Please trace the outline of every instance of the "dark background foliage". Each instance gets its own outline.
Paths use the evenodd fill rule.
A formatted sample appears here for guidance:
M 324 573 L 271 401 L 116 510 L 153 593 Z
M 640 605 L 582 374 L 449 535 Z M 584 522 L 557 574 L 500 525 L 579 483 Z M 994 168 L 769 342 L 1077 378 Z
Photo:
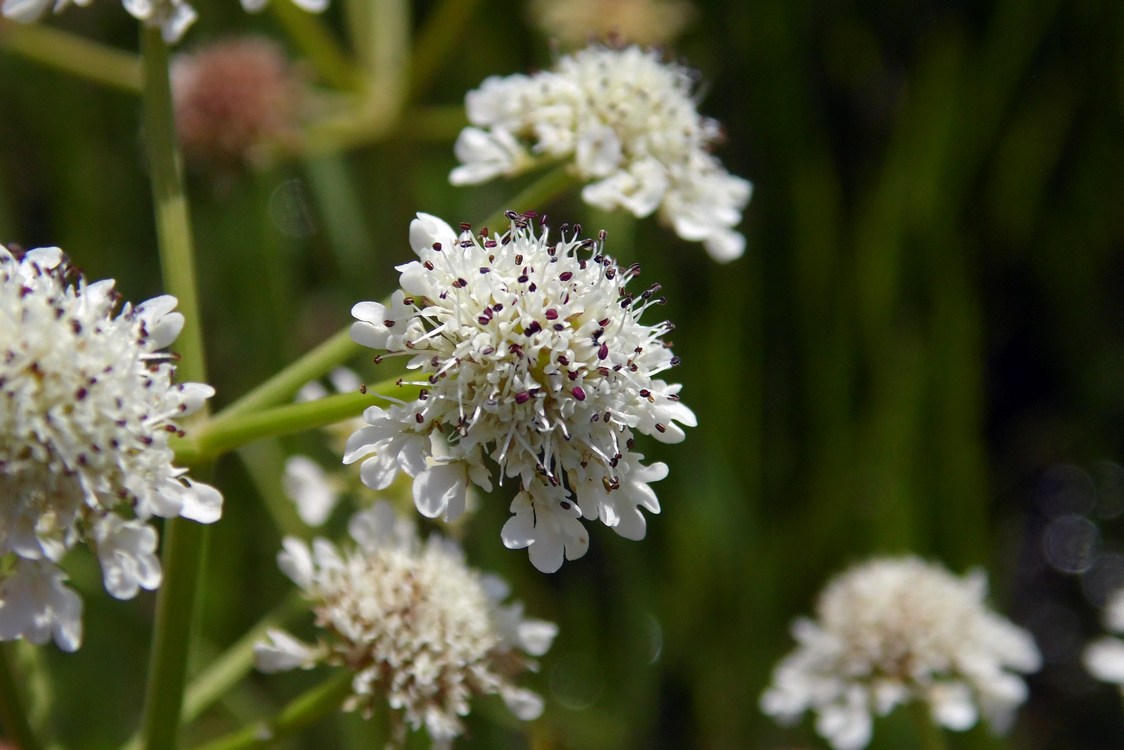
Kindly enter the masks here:
M 488 498 L 464 539 L 472 563 L 507 576 L 531 613 L 560 622 L 561 636 L 533 682 L 548 697 L 546 714 L 525 741 L 497 703 L 475 710 L 465 747 L 605 748 L 822 746 L 809 727 L 779 728 L 756 709 L 772 666 L 792 645 L 787 625 L 810 608 L 825 579 L 846 564 L 880 553 L 918 552 L 961 572 L 977 565 L 990 571 L 994 605 L 1034 632 L 1046 659 L 1011 737 L 997 740 L 984 728 L 949 737 L 953 747 L 1103 750 L 1124 746 L 1120 695 L 1083 674 L 1079 650 L 1100 629 L 1099 606 L 1124 577 L 1124 444 L 1124 4 L 1107 0 L 999 0 L 991 2 L 716 1 L 699 3 L 694 25 L 667 51 L 702 73 L 701 111 L 722 121 L 728 139 L 717 152 L 729 170 L 756 183 L 743 227 L 750 241 L 744 258 L 721 267 L 656 223 L 594 213 L 572 197 L 544 207 L 553 216 L 609 228 L 608 248 L 665 285 L 685 399 L 701 421 L 682 446 L 643 446 L 672 469 L 657 488 L 664 508 L 641 544 L 594 527 L 590 555 L 547 577 L 498 542 L 507 500 Z M 190 178 L 211 378 L 221 407 L 346 323 L 351 303 L 383 297 L 395 284 L 392 265 L 407 259 L 406 227 L 415 210 L 476 222 L 514 195 L 516 185 L 501 181 L 470 190 L 448 186 L 452 136 L 419 141 L 405 124 L 395 135 L 340 153 L 284 160 L 270 169 L 217 182 L 197 171 Z M 27 245 L 60 244 L 92 278 L 114 277 L 127 298 L 138 301 L 161 291 L 136 99 L 9 55 L 0 55 L 0 239 Z M 286 522 L 262 498 L 277 493 L 282 449 L 327 452 L 314 438 L 258 445 L 223 460 L 215 471 L 227 497 L 224 519 L 210 533 L 199 666 L 286 596 L 273 558 Z M 66 562 L 87 603 L 85 646 L 74 656 L 46 649 L 57 734 L 76 747 L 108 747 L 125 739 L 140 708 L 152 597 L 122 604 L 102 597 L 95 563 L 77 552 Z M 528 26 L 523 6 L 483 0 L 440 59 L 423 103 L 455 105 L 485 77 L 549 65 L 552 47 Z M 271 711 L 316 676 L 253 677 L 201 720 L 192 736 L 209 736 Z M 104 0 L 50 23 L 134 50 L 135 23 L 115 3 Z M 182 47 L 252 29 L 282 37 L 271 19 L 200 1 L 201 20 Z M 350 716 L 302 736 L 291 746 L 374 746 L 368 729 Z M 873 748 L 911 747 L 911 729 L 897 716 L 878 723 Z M 424 26 L 432 4 L 417 3 L 414 23 Z M 333 7 L 327 21 L 342 29 L 341 12 Z

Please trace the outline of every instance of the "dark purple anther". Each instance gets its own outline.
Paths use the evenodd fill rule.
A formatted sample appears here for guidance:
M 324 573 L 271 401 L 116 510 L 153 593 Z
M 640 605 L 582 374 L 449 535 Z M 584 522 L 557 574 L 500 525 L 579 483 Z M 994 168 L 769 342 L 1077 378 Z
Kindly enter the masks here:
M 546 319 L 551 320 L 556 320 L 559 314 L 556 309 L 550 308 L 545 311 L 545 315 Z
M 584 389 L 579 386 L 575 386 L 572 390 L 572 393 L 575 399 L 579 401 L 585 401 L 586 395 Z
M 606 343 L 602 343 L 598 351 L 598 359 L 603 360 L 607 358 L 609 353 L 609 349 Z
M 527 402 L 530 398 L 530 394 L 527 392 L 521 392 L 515 395 L 515 400 L 517 404 L 523 404 Z

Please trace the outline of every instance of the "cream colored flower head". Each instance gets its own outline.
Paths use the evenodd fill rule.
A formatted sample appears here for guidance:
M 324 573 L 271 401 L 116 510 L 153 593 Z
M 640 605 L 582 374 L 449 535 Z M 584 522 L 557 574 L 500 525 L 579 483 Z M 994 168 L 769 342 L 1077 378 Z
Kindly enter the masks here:
M 500 536 L 510 549 L 528 548 L 531 563 L 548 573 L 585 554 L 590 540 L 581 519 L 599 520 L 627 539 L 642 539 L 646 531 L 645 511 L 657 514 L 661 507 L 649 484 L 665 478 L 669 468 L 661 462 L 646 464 L 633 443 L 637 432 L 671 444 L 682 440 L 696 417 L 679 399 L 680 386 L 660 378 L 679 362 L 662 338 L 672 327 L 668 321 L 640 322 L 649 308 L 662 304 L 658 284 L 644 289 L 628 289 L 640 267 L 621 267 L 605 254 L 601 240 L 583 239 L 574 231 L 554 236 L 527 217 L 511 214 L 510 230 L 496 235 L 457 231 L 436 217 L 421 213 L 410 227 L 410 242 L 419 259 L 399 267 L 402 284 L 389 303 L 361 302 L 353 308 L 352 338 L 389 356 L 408 357 L 410 399 L 365 411 L 366 425 L 349 438 L 344 463 L 360 462 L 363 482 L 377 491 L 386 488 L 401 471 L 413 478 L 414 503 L 424 516 L 452 521 L 463 513 L 469 484 L 491 491 L 494 464 L 499 483 L 512 480 L 519 488 Z
M 117 599 L 133 598 L 140 588 L 155 589 L 161 582 L 156 530 L 147 522 L 153 517 L 183 517 L 207 524 L 220 518 L 222 498 L 215 488 L 188 479 L 185 470 L 175 467 L 167 439 L 181 430 L 175 420 L 199 408 L 214 392 L 207 384 L 173 383 L 174 357 L 163 351 L 176 338 L 184 322 L 172 296 L 156 297 L 137 306 L 122 304 L 111 279 L 89 284 L 56 247 L 14 252 L 0 246 L 0 436 L 0 618 L 0 641 L 23 637 L 37 644 L 52 638 L 63 650 L 75 650 L 81 642 L 81 600 L 63 583 L 67 578 L 58 565 L 70 549 L 83 542 L 97 553 L 107 591 Z
M 585 184 L 581 197 L 589 204 L 608 211 L 622 209 L 643 218 L 657 212 L 685 240 L 702 242 L 713 259 L 730 262 L 744 253 L 745 239 L 736 229 L 751 195 L 751 183 L 728 173 L 711 151 L 722 131 L 718 123 L 699 114 L 694 92 L 696 77 L 689 69 L 662 60 L 660 53 L 635 46 L 619 48 L 596 45 L 560 58 L 552 69 L 529 76 L 490 77 L 465 97 L 469 123 L 457 139 L 454 152 L 461 163 L 449 176 L 454 185 L 477 184 L 499 176 L 513 176 L 545 161 L 565 161 Z
M 1124 695 L 1124 640 L 1111 636 L 1104 636 L 1089 644 L 1083 655 L 1084 663 L 1088 671 L 1097 679 L 1118 685 Z M 1120 589 L 1111 594 L 1104 613 L 1104 624 L 1109 631 L 1118 634 L 1124 634 L 1124 589 Z
M 320 538 L 311 544 L 289 537 L 278 559 L 281 568 L 303 591 L 324 634 L 315 645 L 305 643 L 282 631 L 274 630 L 254 648 L 258 669 L 270 672 L 327 663 L 353 670 L 352 691 L 343 708 L 370 716 L 379 702 L 389 705 L 395 746 L 403 745 L 407 728 L 426 731 L 437 747 L 445 747 L 465 730 L 462 719 L 469 713 L 471 698 L 498 693 L 515 716 L 525 721 L 539 717 L 544 705 L 539 696 L 514 684 L 513 679 L 521 672 L 538 667 L 532 658 L 547 652 L 558 630 L 552 623 L 523 617 L 522 604 L 502 604 L 509 591 L 503 580 L 468 569 L 458 545 L 437 535 L 421 542 L 411 523 L 398 517 L 384 501 L 352 517 L 349 530 L 355 545 L 339 546 Z
M 870 742 L 874 715 L 886 715 L 898 705 L 918 701 L 927 704 L 933 722 L 953 730 L 967 730 L 983 714 L 998 731 L 1006 728 L 1028 692 L 1021 674 L 1039 669 L 1041 658 L 1030 634 L 989 609 L 985 604 L 986 582 L 982 573 L 975 572 L 959 579 L 941 567 L 914 557 L 876 559 L 849 569 L 828 584 L 817 602 L 817 620 L 799 619 L 792 628 L 799 647 L 777 665 L 771 685 L 761 698 L 762 711 L 787 723 L 795 721 L 807 710 L 816 714 L 816 730 L 838 750 L 858 750 Z
M 186 0 L 121 0 L 125 10 L 138 20 L 151 27 L 159 28 L 166 43 L 173 44 L 178 42 L 198 17 L 194 7 Z M 0 11 L 6 17 L 24 23 L 36 22 L 49 10 L 59 14 L 71 4 L 71 0 L 1 0 Z M 327 7 L 328 0 L 293 0 L 295 4 L 310 12 L 319 12 Z M 266 4 L 267 0 L 242 0 L 243 9 L 252 12 L 260 11 Z M 87 6 L 91 0 L 73 0 L 74 5 Z

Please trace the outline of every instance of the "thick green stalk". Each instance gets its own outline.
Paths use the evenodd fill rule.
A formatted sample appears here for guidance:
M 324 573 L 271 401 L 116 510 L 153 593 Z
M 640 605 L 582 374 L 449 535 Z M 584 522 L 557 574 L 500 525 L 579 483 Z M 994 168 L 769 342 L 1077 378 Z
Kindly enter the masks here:
M 0 46 L 27 59 L 98 84 L 136 94 L 142 93 L 142 63 L 136 56 L 42 24 L 28 25 L 9 23 L 0 25 Z
M 908 707 L 917 733 L 919 750 L 946 750 L 947 746 L 941 727 L 934 722 L 927 703 L 916 699 Z
M 0 644 L 0 727 L 3 737 L 22 750 L 39 750 L 43 747 L 28 721 L 29 713 L 23 701 L 23 682 L 18 681 L 9 664 L 9 657 L 11 649 L 10 644 Z
M 394 398 L 409 399 L 416 397 L 418 390 L 417 386 L 399 385 L 396 379 L 385 381 L 362 392 L 331 395 L 317 400 L 292 404 L 234 416 L 221 415 L 197 430 L 191 437 L 173 442 L 177 465 L 195 465 L 211 461 L 228 451 L 261 439 L 300 432 L 337 423 L 360 415 L 366 407 L 385 402 L 384 396 L 393 394 Z
M 558 197 L 577 184 L 577 177 L 570 172 L 568 165 L 561 165 L 545 173 L 510 200 L 505 206 L 495 212 L 478 226 L 487 227 L 493 230 L 502 231 L 509 223 L 505 213 L 510 210 L 520 212 L 535 210 L 540 212 L 551 201 Z
M 355 356 L 362 348 L 350 338 L 350 326 L 340 331 L 226 408 L 215 417 L 216 421 L 243 415 L 291 400 L 302 386 L 316 379 Z
M 180 162 L 175 140 L 175 129 L 168 68 L 169 52 L 158 28 L 142 28 L 142 48 L 144 71 L 144 132 L 147 143 L 160 257 L 166 290 L 179 299 L 178 309 L 186 320 L 176 346 L 182 358 L 178 371 L 180 380 L 206 382 L 206 374 L 195 279 L 192 237 Z M 204 542 L 203 527 L 193 522 L 173 518 L 165 526 L 162 556 L 164 579 L 159 591 L 142 730 L 144 746 L 150 750 L 169 750 L 176 746 L 195 603 Z M 191 419 L 195 423 L 206 416 L 205 410 Z
M 325 82 L 341 90 L 360 91 L 366 87 L 363 77 L 343 51 L 334 36 L 317 15 L 306 12 L 290 2 L 273 2 L 268 6 L 285 30 Z
M 352 673 L 343 671 L 293 700 L 274 719 L 253 724 L 231 734 L 200 746 L 197 750 L 239 750 L 268 747 L 325 717 L 339 708 L 351 689 Z

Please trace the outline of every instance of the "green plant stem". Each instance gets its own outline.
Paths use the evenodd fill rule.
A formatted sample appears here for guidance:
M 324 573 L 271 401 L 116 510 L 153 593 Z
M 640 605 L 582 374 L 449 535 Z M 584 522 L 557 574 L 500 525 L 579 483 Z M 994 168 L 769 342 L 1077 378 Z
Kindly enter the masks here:
M 368 77 L 371 103 L 382 115 L 377 119 L 390 123 L 395 120 L 405 101 L 409 76 L 411 28 L 409 3 L 404 0 L 358 0 L 349 6 L 365 8 L 365 28 L 360 36 L 366 40 L 366 44 L 357 51 Z
M 28 721 L 29 713 L 23 701 L 21 683 L 17 680 L 9 662 L 10 650 L 9 644 L 0 644 L 0 727 L 3 731 L 3 736 L 21 750 L 42 750 L 43 747 Z
M 267 630 L 277 626 L 305 608 L 299 593 L 295 590 L 241 637 L 208 665 L 206 669 L 194 678 L 186 688 L 182 714 L 184 723 L 196 718 L 207 708 L 231 690 L 253 668 L 253 646 L 264 638 Z M 141 737 L 137 734 L 121 746 L 120 750 L 141 750 Z
M 231 734 L 200 746 L 196 750 L 238 750 L 267 747 L 284 738 L 312 724 L 338 709 L 351 690 L 351 672 L 342 671 L 293 700 L 273 719 L 256 723 Z
M 450 53 L 457 49 L 456 42 L 458 36 L 464 32 L 472 15 L 479 4 L 479 0 L 443 0 L 429 14 L 427 21 L 419 33 L 413 51 L 411 66 L 411 100 L 419 101 L 434 79 L 440 67 Z
M 350 325 L 334 335 L 226 408 L 216 416 L 216 420 L 240 416 L 291 400 L 303 385 L 321 376 L 355 356 L 362 348 L 350 338 Z
M 174 121 L 168 68 L 169 52 L 159 30 L 143 26 L 141 43 L 144 68 L 144 131 L 147 142 L 161 264 L 166 290 L 177 297 L 185 323 L 176 345 L 183 358 L 178 369 L 181 380 L 207 382 L 196 288 L 191 230 L 179 156 L 176 147 Z M 165 526 L 162 559 L 164 580 L 157 597 L 156 616 L 142 728 L 143 746 L 151 750 L 169 750 L 176 746 L 192 625 L 205 538 L 202 525 L 181 519 L 171 519 Z M 206 417 L 205 408 L 191 418 L 195 422 Z
M 173 442 L 177 463 L 181 465 L 194 465 L 211 461 L 227 451 L 264 438 L 285 435 L 325 426 L 358 416 L 366 407 L 383 402 L 392 392 L 395 398 L 412 398 L 417 396 L 418 386 L 398 385 L 398 380 L 388 380 L 368 389 L 365 393 L 336 394 L 312 401 L 292 404 L 234 416 L 221 416 L 204 425 L 190 437 Z
M 946 750 L 945 739 L 941 727 L 933 721 L 928 704 L 919 700 L 915 700 L 908 706 L 918 737 L 918 750 Z
M 138 57 L 43 24 L 30 24 L 9 23 L 0 25 L 0 46 L 27 59 L 101 85 L 139 95 L 142 89 L 142 65 Z
M 303 154 L 312 156 L 339 152 L 378 141 L 384 138 L 397 138 L 407 141 L 430 141 L 442 143 L 452 143 L 467 122 L 463 107 L 431 106 L 413 108 L 391 123 L 394 127 L 384 126 L 372 122 L 371 116 L 360 105 L 347 108 L 342 114 L 327 116 L 309 125 L 304 134 L 300 149 Z
M 324 80 L 333 87 L 348 91 L 363 91 L 366 87 L 365 80 L 343 51 L 335 38 L 317 15 L 306 12 L 290 2 L 275 2 L 269 4 L 269 8 L 286 32 Z
M 567 165 L 561 165 L 545 173 L 519 193 L 502 208 L 491 215 L 479 225 L 493 229 L 506 227 L 508 223 L 506 212 L 510 210 L 521 212 L 532 210 L 541 211 L 544 206 L 577 184 L 578 180 L 569 170 Z

